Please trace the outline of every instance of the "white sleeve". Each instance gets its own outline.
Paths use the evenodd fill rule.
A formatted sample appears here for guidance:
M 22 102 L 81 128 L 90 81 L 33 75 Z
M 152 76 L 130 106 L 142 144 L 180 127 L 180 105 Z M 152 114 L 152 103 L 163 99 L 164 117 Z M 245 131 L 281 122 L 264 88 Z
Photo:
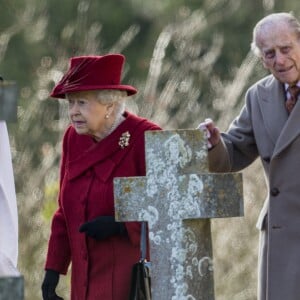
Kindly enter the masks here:
M 18 249 L 18 220 L 16 196 L 13 171 L 11 154 L 8 134 L 6 124 L 4 121 L 0 121 L 0 275 L 12 276 L 17 267 Z

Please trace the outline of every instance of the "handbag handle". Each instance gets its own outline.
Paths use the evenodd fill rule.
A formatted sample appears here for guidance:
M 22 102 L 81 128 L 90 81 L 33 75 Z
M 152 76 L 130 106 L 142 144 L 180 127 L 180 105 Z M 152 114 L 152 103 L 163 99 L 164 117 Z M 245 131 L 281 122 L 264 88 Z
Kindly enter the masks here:
M 141 234 L 140 251 L 141 259 L 139 260 L 144 261 L 146 259 L 147 251 L 147 237 L 146 239 L 147 231 L 147 224 L 144 220 L 141 225 Z

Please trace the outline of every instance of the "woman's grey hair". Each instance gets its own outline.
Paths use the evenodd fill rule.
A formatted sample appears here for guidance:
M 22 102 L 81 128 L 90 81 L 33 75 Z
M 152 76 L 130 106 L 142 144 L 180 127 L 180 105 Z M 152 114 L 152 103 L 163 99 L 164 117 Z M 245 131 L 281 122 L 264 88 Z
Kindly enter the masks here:
M 282 12 L 280 13 L 274 13 L 267 16 L 260 20 L 255 26 L 253 30 L 253 36 L 251 45 L 251 49 L 254 53 L 256 55 L 259 57 L 262 57 L 261 46 L 259 43 L 258 38 L 261 33 L 266 30 L 269 30 L 273 28 L 280 23 L 288 25 L 291 30 L 294 31 L 300 41 L 300 24 L 296 17 L 294 16 L 292 12 L 288 13 Z
M 128 96 L 126 91 L 118 90 L 97 90 L 96 92 L 95 90 L 97 100 L 102 104 L 104 104 L 115 103 L 115 107 L 114 112 L 115 116 L 120 116 L 118 115 L 124 114 L 123 113 L 125 109 L 125 98 Z
M 106 104 L 114 103 L 114 115 L 118 116 L 124 112 L 125 108 L 125 98 L 128 97 L 127 91 L 119 90 L 90 90 L 86 92 L 93 93 L 94 93 L 98 102 L 105 105 Z M 68 94 L 66 94 L 66 98 L 68 98 Z
M 97 99 L 100 103 L 105 104 L 113 103 L 122 101 L 123 102 L 122 100 L 127 97 L 127 93 L 126 91 L 118 90 L 98 90 L 96 91 L 95 91 Z

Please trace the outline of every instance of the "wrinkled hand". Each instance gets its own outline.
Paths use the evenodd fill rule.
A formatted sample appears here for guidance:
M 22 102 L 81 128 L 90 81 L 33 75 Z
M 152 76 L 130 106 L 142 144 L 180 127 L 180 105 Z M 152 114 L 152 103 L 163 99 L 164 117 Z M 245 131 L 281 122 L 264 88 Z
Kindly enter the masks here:
M 207 145 L 208 149 L 210 149 L 217 145 L 220 142 L 221 136 L 219 129 L 216 127 L 214 123 L 211 119 L 207 118 L 204 122 L 200 123 L 197 128 L 203 131 L 207 140 Z
M 125 233 L 126 229 L 124 223 L 120 222 L 116 222 L 113 216 L 101 216 L 96 218 L 81 225 L 79 229 L 79 232 L 84 233 L 88 236 L 93 238 L 97 240 L 102 240 L 114 235 L 120 235 Z
M 59 273 L 55 271 L 51 270 L 46 270 L 45 276 L 41 287 L 42 291 L 43 300 L 64 300 L 63 298 L 58 296 L 55 291 L 59 281 Z

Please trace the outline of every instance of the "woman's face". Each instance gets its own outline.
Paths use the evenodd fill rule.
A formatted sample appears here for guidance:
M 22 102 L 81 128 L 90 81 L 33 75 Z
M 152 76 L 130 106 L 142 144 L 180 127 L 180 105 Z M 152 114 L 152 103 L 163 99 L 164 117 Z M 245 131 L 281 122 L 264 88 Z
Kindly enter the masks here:
M 112 110 L 113 104 L 102 104 L 97 100 L 95 92 L 87 91 L 82 92 L 77 92 L 68 94 L 69 110 L 69 116 L 73 126 L 78 134 L 83 134 L 90 135 L 96 138 L 101 138 L 104 132 L 110 128 L 110 119 L 106 117 L 110 115 Z

